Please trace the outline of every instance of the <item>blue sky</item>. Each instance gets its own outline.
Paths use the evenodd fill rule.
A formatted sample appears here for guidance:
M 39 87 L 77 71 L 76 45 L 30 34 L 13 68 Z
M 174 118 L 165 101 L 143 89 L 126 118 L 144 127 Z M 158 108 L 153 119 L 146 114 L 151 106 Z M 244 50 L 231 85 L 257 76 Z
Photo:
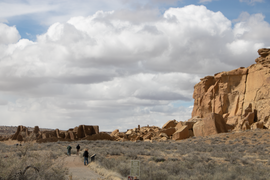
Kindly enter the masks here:
M 173 7 L 177 8 L 178 7 L 183 7 L 191 4 L 200 5 L 204 5 L 210 10 L 215 12 L 220 11 L 224 14 L 224 16 L 231 20 L 236 20 L 242 12 L 246 12 L 250 14 L 262 13 L 265 17 L 265 21 L 270 22 L 270 1 L 265 0 L 263 1 L 244 1 L 240 2 L 239 0 L 224 0 L 204 1 L 200 2 L 199 0 L 184 0 L 182 1 L 177 1 L 170 3 L 162 2 L 164 3 L 151 4 L 153 9 L 158 9 L 162 15 L 163 12 L 169 8 Z M 8 17 L 4 17 L 8 22 L 7 24 L 11 26 L 16 26 L 22 38 L 34 40 L 36 39 L 36 35 L 40 34 L 45 33 L 48 28 L 50 24 L 45 24 L 41 22 L 39 18 L 35 17 L 35 15 L 40 16 L 46 16 L 47 13 L 52 15 L 59 16 L 69 13 L 64 11 L 59 13 L 56 9 L 51 11 L 47 12 L 29 13 L 31 14 L 25 13 L 25 14 Z M 79 12 L 75 15 L 79 16 L 81 15 L 88 16 L 93 14 L 99 10 L 103 10 L 107 11 L 118 10 L 109 6 L 101 5 L 94 8 L 89 7 L 89 10 L 84 12 Z M 131 6 L 125 7 L 131 10 L 136 10 L 136 8 L 144 8 L 151 5 L 142 3 L 139 7 L 137 6 Z M 126 8 L 121 6 L 119 9 Z M 28 1 L 21 1 L 22 3 Z M 66 18 L 62 21 L 67 20 Z
M 270 47 L 270 1 L 266 0 L 138 0 L 81 0 L 77 1 L 67 0 L 56 1 L 52 0 L 39 1 L 29 0 L 18 0 L 14 1 L 0 0 L 0 110 L 1 118 L 0 125 L 22 125 L 66 129 L 83 124 L 99 125 L 101 130 L 108 131 L 116 129 L 124 130 L 141 125 L 152 125 L 161 126 L 170 119 L 185 121 L 191 118 L 193 86 L 205 76 L 212 75 L 218 72 L 231 70 L 242 66 L 247 67 L 254 63 L 259 48 Z

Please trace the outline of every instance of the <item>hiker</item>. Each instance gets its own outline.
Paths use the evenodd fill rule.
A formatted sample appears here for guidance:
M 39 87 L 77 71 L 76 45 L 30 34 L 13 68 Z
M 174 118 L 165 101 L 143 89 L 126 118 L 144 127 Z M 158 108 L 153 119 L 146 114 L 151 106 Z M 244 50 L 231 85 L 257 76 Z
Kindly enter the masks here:
M 67 148 L 67 155 L 70 156 L 71 155 L 71 151 L 72 147 L 69 145 Z
M 80 146 L 79 143 L 76 147 L 77 151 L 77 155 L 79 155 Z
M 86 148 L 83 154 L 84 160 L 84 165 L 88 165 L 88 155 L 89 157 L 88 149 Z

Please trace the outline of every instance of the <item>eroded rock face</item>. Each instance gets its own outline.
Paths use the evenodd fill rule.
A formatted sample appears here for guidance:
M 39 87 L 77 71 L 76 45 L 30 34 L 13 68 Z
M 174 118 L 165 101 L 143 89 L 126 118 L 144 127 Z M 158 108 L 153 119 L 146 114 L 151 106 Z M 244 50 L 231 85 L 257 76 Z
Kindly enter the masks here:
M 220 133 L 227 132 L 227 129 L 226 124 L 223 118 L 220 114 L 212 113 L 211 113 L 207 116 L 209 117 L 204 118 L 200 121 L 196 122 L 193 127 L 193 131 L 195 136 L 207 136 L 216 134 Z
M 207 117 L 211 113 L 216 113 L 225 116 L 228 125 L 239 128 L 239 123 L 242 123 L 240 129 L 247 129 L 255 122 L 263 122 L 264 127 L 269 128 L 270 124 L 269 120 L 270 110 L 270 49 L 264 49 L 266 48 L 257 50 L 261 57 L 255 59 L 256 63 L 247 68 L 241 67 L 231 71 L 218 73 L 213 76 L 208 76 L 202 79 L 199 83 L 195 85 L 193 97 L 194 99 L 194 106 L 192 114 L 192 117 L 199 116 L 197 117 L 203 118 Z M 249 120 L 243 120 L 245 118 Z

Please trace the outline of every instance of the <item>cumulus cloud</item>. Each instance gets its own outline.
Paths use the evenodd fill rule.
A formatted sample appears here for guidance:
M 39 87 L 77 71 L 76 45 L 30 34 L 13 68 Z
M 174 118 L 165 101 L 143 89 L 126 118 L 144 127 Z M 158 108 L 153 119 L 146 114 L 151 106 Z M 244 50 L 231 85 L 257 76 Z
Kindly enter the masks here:
M 16 43 L 20 38 L 20 36 L 15 26 L 9 27 L 11 26 L 5 25 L 7 24 L 0 23 L 0 42 L 2 45 L 7 44 Z
M 251 15 L 244 13 L 239 16 L 234 25 L 220 12 L 209 11 L 205 6 L 190 5 L 182 8 L 170 8 L 161 15 L 156 11 L 150 11 L 143 9 L 136 11 L 136 16 L 132 15 L 131 10 L 99 11 L 89 16 L 77 16 L 70 19 L 66 22 L 53 23 L 44 34 L 40 34 L 35 42 L 25 39 L 21 39 L 16 28 L 5 24 L 0 24 L 0 34 L 7 34 L 0 37 L 0 73 L 0 112 L 3 118 L 12 125 L 21 124 L 31 126 L 38 125 L 47 127 L 65 129 L 82 124 L 95 124 L 100 125 L 101 130 L 112 130 L 118 128 L 122 130 L 139 125 L 161 125 L 170 119 L 186 120 L 191 117 L 193 87 L 204 75 L 212 75 L 218 72 L 251 65 L 257 56 L 256 50 L 269 44 L 269 24 L 265 22 L 263 14 L 255 14 Z M 145 16 L 149 18 L 140 18 Z

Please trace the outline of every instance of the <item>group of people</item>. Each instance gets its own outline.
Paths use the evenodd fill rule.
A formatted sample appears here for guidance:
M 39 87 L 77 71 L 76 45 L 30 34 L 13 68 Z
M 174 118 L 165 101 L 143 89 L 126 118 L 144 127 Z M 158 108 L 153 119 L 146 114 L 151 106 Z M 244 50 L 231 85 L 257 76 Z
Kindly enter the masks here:
M 83 155 L 84 159 L 84 165 L 88 165 L 88 161 L 89 153 L 87 147 L 84 151 Z M 69 145 L 67 148 L 67 155 L 70 156 L 71 155 L 71 151 L 72 147 Z M 79 155 L 80 147 L 79 143 L 76 147 L 77 151 L 77 155 Z

